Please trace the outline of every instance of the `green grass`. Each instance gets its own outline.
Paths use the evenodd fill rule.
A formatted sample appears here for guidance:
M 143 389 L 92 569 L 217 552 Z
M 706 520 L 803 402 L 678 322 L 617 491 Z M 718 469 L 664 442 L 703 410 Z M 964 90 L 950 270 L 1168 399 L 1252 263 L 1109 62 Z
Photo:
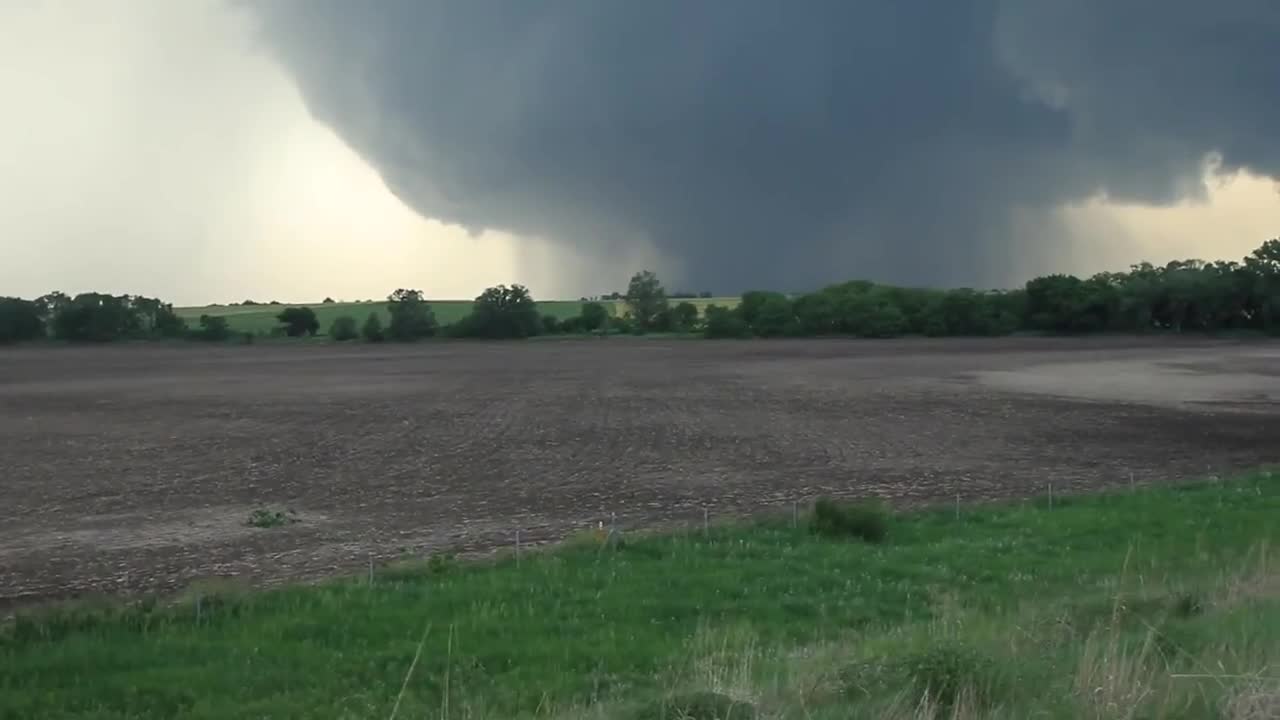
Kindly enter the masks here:
M 1265 563 L 1265 547 L 1280 535 L 1280 478 L 1260 473 L 1230 481 L 1014 505 L 891 517 L 881 544 L 828 538 L 789 518 L 636 538 L 604 546 L 585 537 L 553 551 L 462 565 L 438 558 L 381 569 L 374 575 L 260 592 L 204 591 L 174 604 L 65 608 L 21 615 L 0 630 L 0 718 L 388 718 L 404 685 L 398 718 L 672 718 L 672 698 L 694 698 L 705 707 L 751 704 L 766 718 L 932 717 L 1247 717 L 1240 708 L 1279 692 L 1280 634 L 1280 583 Z
M 183 307 L 175 309 L 178 315 L 186 320 L 190 326 L 195 327 L 201 315 L 227 316 L 231 331 L 239 333 L 268 334 L 279 325 L 276 316 L 286 307 L 309 307 L 315 311 L 320 325 L 320 334 L 327 334 L 333 321 L 344 315 L 354 317 L 360 326 L 371 312 L 377 312 L 386 326 L 390 320 L 386 301 L 370 302 L 285 304 L 277 305 Z M 430 304 L 440 325 L 454 324 L 470 313 L 473 303 L 469 300 L 431 300 Z M 561 319 L 577 316 L 581 311 L 582 301 L 538 301 L 537 306 L 540 313 L 553 315 Z M 700 314 L 708 304 L 736 306 L 739 298 L 687 299 L 697 306 Z M 625 302 L 605 300 L 600 302 L 616 316 L 626 313 Z M 671 300 L 672 306 L 683 300 Z

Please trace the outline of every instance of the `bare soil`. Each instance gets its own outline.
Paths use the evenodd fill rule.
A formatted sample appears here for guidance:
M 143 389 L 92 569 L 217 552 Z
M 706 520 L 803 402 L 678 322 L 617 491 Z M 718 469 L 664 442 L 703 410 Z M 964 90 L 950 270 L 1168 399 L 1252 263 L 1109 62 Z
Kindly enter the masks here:
M 1280 462 L 1280 344 L 1098 338 L 1056 339 L 717 342 L 613 339 L 496 344 L 455 342 L 405 346 L 132 346 L 0 349 L 0 607 L 76 595 L 171 591 L 211 577 L 233 577 L 258 584 L 344 572 L 411 553 L 484 550 L 513 544 L 517 529 L 525 542 L 548 541 L 604 522 L 632 528 L 747 513 L 828 495 L 883 498 L 900 507 L 961 496 L 967 502 L 1045 493 L 1085 492 L 1114 485 L 1171 481 Z M 297 511 L 299 522 L 276 528 L 250 528 L 247 518 L 257 508 Z

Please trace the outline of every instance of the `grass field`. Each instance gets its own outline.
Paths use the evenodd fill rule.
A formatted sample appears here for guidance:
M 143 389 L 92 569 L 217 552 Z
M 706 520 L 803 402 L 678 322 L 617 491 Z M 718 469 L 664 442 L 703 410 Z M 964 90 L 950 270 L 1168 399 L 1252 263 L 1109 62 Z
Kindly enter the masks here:
M 1259 473 L 1231 481 L 966 509 L 950 507 L 893 518 L 880 546 L 818 536 L 792 517 L 603 543 L 591 534 L 556 550 L 462 565 L 443 558 L 407 561 L 350 579 L 250 593 L 226 587 L 193 590 L 178 604 L 114 608 L 68 608 L 23 615 L 0 628 L 0 718 L 512 718 L 920 718 L 1271 718 L 1280 706 L 1280 575 L 1268 565 L 1267 548 L 1280 534 L 1280 477 Z
M 390 321 L 386 301 L 369 302 L 315 303 L 242 306 L 225 306 L 221 305 L 176 308 L 176 312 L 194 327 L 201 315 L 227 316 L 232 331 L 266 334 L 280 325 L 275 317 L 286 307 L 308 307 L 314 310 L 320 323 L 320 335 L 326 335 L 333 321 L 341 316 L 351 316 L 361 323 L 372 312 L 379 313 L 384 325 Z M 431 300 L 430 304 L 440 325 L 455 323 L 471 312 L 473 302 L 469 300 Z M 581 311 L 582 301 L 538 301 L 539 312 L 563 319 L 579 315 Z M 671 300 L 672 304 L 686 301 L 695 304 L 701 314 L 707 305 L 714 304 L 731 307 L 736 306 L 739 300 L 734 298 Z M 616 316 L 626 313 L 625 302 L 606 300 L 600 302 Z

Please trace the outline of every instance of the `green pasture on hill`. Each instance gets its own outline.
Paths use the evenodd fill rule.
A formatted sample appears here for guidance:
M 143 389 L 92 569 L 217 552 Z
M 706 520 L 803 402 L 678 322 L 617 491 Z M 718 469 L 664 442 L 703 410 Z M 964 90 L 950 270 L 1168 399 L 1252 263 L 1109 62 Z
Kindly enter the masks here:
M 24 612 L 0 626 L 0 718 L 218 718 L 536 718 L 646 720 L 844 720 L 850 718 L 1264 718 L 1280 706 L 1280 579 L 1269 549 L 1280 536 L 1280 478 L 1262 471 L 1239 479 L 973 508 L 949 507 L 884 518 L 888 532 L 878 544 L 821 533 L 802 515 L 724 525 L 654 536 L 622 534 L 616 542 L 589 533 L 556 549 L 461 564 L 447 557 L 417 558 L 347 579 L 257 591 L 217 585 L 193 589 L 179 602 L 67 607 Z M 289 532 L 289 525 L 254 532 Z
M 372 311 L 379 314 L 385 326 L 390 320 L 386 301 L 369 302 L 313 303 L 244 306 L 236 305 L 220 305 L 175 308 L 176 312 L 192 327 L 196 326 L 201 315 L 223 316 L 227 317 L 232 331 L 267 335 L 280 324 L 275 317 L 287 307 L 309 307 L 315 311 L 320 324 L 320 334 L 327 334 L 331 323 L 340 316 L 351 316 L 361 324 Z M 439 323 L 445 325 L 459 321 L 472 310 L 472 300 L 431 300 L 429 303 Z M 562 319 L 579 315 L 583 302 L 575 300 L 569 301 L 538 301 L 537 306 L 541 314 L 550 314 Z M 673 299 L 671 305 L 687 301 L 698 307 L 701 314 L 709 304 L 733 307 L 739 303 L 739 298 Z M 599 302 L 617 316 L 627 312 L 623 301 L 604 300 Z

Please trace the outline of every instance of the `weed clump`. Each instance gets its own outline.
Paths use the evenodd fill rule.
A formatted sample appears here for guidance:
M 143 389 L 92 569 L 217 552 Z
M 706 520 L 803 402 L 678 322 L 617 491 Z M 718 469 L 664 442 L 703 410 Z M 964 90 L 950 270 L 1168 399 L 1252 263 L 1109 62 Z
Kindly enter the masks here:
M 992 690 L 993 664 L 990 659 L 969 648 L 951 644 L 944 644 L 907 656 L 900 661 L 899 669 L 911 683 L 915 691 L 939 707 L 950 709 L 963 699 L 980 703 L 988 699 Z
M 630 716 L 630 720 L 755 720 L 758 716 L 755 708 L 752 704 L 734 699 L 725 695 L 708 691 L 701 691 L 672 696 L 645 706 Z
M 855 504 L 842 504 L 827 498 L 821 498 L 815 504 L 811 521 L 811 529 L 819 535 L 836 538 L 856 538 L 872 544 L 882 543 L 887 536 L 889 520 L 887 512 L 877 505 Z
M 256 509 L 250 514 L 247 524 L 252 527 L 263 528 L 272 528 L 279 527 L 295 523 L 299 521 L 294 511 L 285 512 L 262 509 Z

